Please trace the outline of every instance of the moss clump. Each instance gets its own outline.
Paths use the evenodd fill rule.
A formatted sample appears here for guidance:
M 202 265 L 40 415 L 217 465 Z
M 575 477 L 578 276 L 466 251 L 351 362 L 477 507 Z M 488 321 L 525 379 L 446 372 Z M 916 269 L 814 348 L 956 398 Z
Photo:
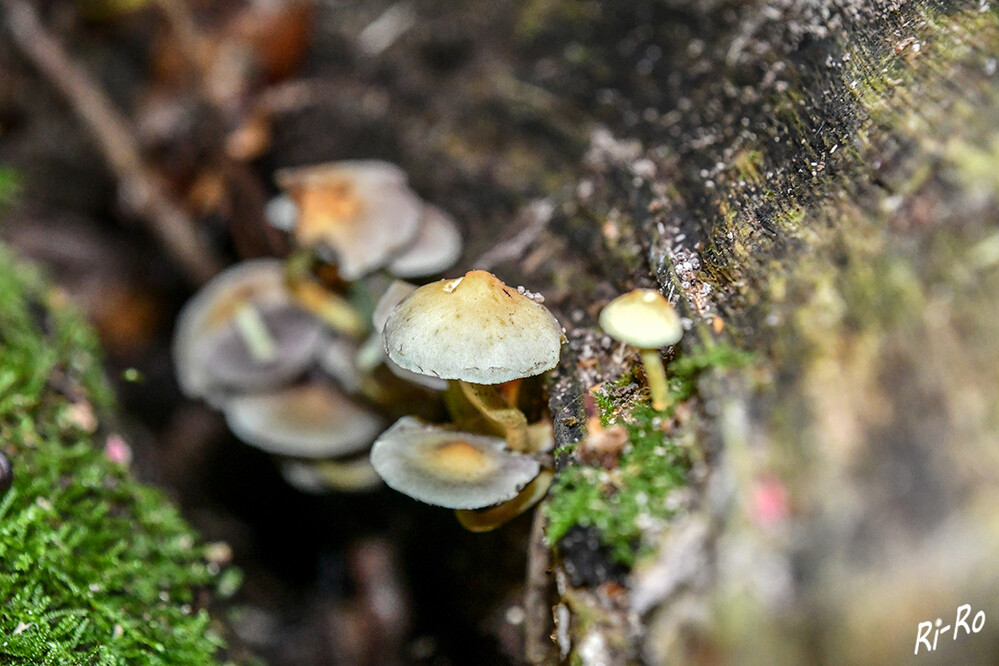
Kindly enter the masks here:
M 221 645 L 206 611 L 198 608 L 215 576 L 197 544 L 195 535 L 161 493 L 134 481 L 126 469 L 108 460 L 85 418 L 73 417 L 82 410 L 100 415 L 109 409 L 113 399 L 102 374 L 95 336 L 75 314 L 52 304 L 58 299 L 32 271 L 18 264 L 0 247 L 0 445 L 14 463 L 14 485 L 0 501 L 0 662 L 7 664 L 210 664 Z
M 550 522 L 547 537 L 550 544 L 555 545 L 573 525 L 597 527 L 603 542 L 611 548 L 614 560 L 629 567 L 634 563 L 641 535 L 651 521 L 663 521 L 674 514 L 666 497 L 670 492 L 686 483 L 689 461 L 685 451 L 674 439 L 665 437 L 661 429 L 662 415 L 646 406 L 639 406 L 622 422 L 628 433 L 629 442 L 614 469 L 581 465 L 572 466 L 562 471 L 551 492 L 551 501 L 547 506 L 547 515 Z
M 676 512 L 667 495 L 686 484 L 691 461 L 687 445 L 680 441 L 681 433 L 666 434 L 663 429 L 664 415 L 646 404 L 639 404 L 625 411 L 606 393 L 598 391 L 594 394 L 603 426 L 619 420 L 627 432 L 628 443 L 614 469 L 578 464 L 562 469 L 550 493 L 546 512 L 549 522 L 547 541 L 554 546 L 575 525 L 595 527 L 599 530 L 602 542 L 610 548 L 615 562 L 631 567 L 643 551 L 642 534 L 657 523 L 663 524 Z M 669 368 L 670 391 L 675 405 L 694 396 L 698 375 L 709 369 L 724 370 L 743 367 L 751 363 L 752 355 L 729 345 L 716 343 L 695 350 L 673 361 Z M 632 383 L 633 377 L 629 374 L 616 383 Z

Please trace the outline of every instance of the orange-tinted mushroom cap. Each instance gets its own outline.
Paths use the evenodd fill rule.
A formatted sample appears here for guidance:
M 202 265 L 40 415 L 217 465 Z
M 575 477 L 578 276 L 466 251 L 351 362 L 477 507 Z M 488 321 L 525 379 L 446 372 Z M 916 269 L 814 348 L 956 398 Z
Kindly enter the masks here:
M 275 179 L 299 208 L 293 234 L 300 245 L 333 251 L 340 275 L 347 280 L 355 280 L 385 265 L 417 235 L 423 213 L 423 203 L 406 185 L 405 176 L 397 167 L 384 162 L 370 160 L 366 161 L 349 161 L 279 170 Z

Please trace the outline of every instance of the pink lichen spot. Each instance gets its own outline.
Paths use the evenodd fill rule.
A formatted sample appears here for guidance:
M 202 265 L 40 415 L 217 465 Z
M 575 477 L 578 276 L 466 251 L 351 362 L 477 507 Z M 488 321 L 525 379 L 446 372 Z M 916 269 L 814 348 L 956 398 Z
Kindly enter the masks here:
M 766 475 L 756 480 L 752 493 L 752 503 L 751 516 L 754 522 L 764 528 L 770 528 L 777 527 L 785 521 L 789 514 L 789 498 L 787 489 L 783 482 L 773 475 Z
M 107 459 L 116 464 L 127 467 L 131 463 L 132 457 L 132 452 L 131 448 L 123 438 L 117 434 L 113 434 L 108 436 L 105 443 L 104 452 Z

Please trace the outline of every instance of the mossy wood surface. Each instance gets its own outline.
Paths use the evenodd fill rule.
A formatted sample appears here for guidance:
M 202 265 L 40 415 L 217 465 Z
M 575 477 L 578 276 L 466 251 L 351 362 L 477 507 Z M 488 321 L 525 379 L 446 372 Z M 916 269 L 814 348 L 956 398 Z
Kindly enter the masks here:
M 104 376 L 94 334 L 65 303 L 65 296 L 46 287 L 34 270 L 17 262 L 0 247 L 0 447 L 13 463 L 14 482 L 0 501 L 0 664 L 213 664 L 222 641 L 205 608 L 219 581 L 217 566 L 206 561 L 196 536 L 163 494 L 135 481 L 125 466 L 111 460 L 104 447 L 117 445 L 115 432 L 106 425 L 112 420 L 112 399 Z
M 575 276 L 569 263 L 555 283 L 576 285 L 567 314 L 584 327 L 596 318 L 577 291 L 584 285 L 598 303 L 616 289 L 655 284 L 675 298 L 694 324 L 670 367 L 722 348 L 745 355 L 702 367 L 682 412 L 660 426 L 665 444 L 686 447 L 693 501 L 654 489 L 665 473 L 630 477 L 631 460 L 642 455 L 643 392 L 639 360 L 578 326 L 572 338 L 583 393 L 594 387 L 600 413 L 627 424 L 633 442 L 614 471 L 578 463 L 564 438 L 561 470 L 548 505 L 550 539 L 560 551 L 561 656 L 578 663 L 897 663 L 913 657 L 919 622 L 941 618 L 946 625 L 964 603 L 992 618 L 999 610 L 999 526 L 996 522 L 999 414 L 999 226 L 999 89 L 996 76 L 999 16 L 988 3 L 881 2 L 867 3 L 533 3 L 524 10 L 537 48 L 545 51 L 549 91 L 589 112 L 599 127 L 550 227 L 584 268 Z M 986 623 L 980 633 L 945 636 L 931 655 L 923 645 L 919 659 L 986 664 L 999 648 L 999 625 Z M 594 526 L 608 561 L 635 565 L 627 576 L 594 566 L 576 542 L 557 547 L 571 524 Z M 651 495 L 672 508 L 639 510 Z M 584 416 L 563 410 L 555 415 L 574 424 Z M 589 565 L 593 579 L 570 575 Z M 557 394 L 553 405 L 573 404 Z

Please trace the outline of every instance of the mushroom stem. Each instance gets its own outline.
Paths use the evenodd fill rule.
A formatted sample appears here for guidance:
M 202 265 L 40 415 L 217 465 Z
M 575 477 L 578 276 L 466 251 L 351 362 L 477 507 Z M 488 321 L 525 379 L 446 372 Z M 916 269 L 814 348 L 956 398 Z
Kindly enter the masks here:
M 381 336 L 376 332 L 370 335 L 358 349 L 355 355 L 355 363 L 358 369 L 364 373 L 369 373 L 385 361 L 386 356 L 383 350 Z
M 311 271 L 313 259 L 308 252 L 299 252 L 290 256 L 285 262 L 285 282 L 297 303 L 311 312 L 336 331 L 359 340 L 364 335 L 368 328 L 365 321 L 348 300 L 328 290 L 312 278 Z
M 249 303 L 243 303 L 237 309 L 234 316 L 234 323 L 241 338 L 254 361 L 263 364 L 274 360 L 276 353 L 276 344 L 265 322 L 258 309 Z
M 500 434 L 507 440 L 508 447 L 514 451 L 523 452 L 531 450 L 526 418 L 520 410 L 508 404 L 494 385 L 476 384 L 459 380 L 450 380 L 445 398 L 447 408 L 456 422 L 485 422 L 481 424 Z
M 458 521 L 466 530 L 478 533 L 492 531 L 525 512 L 540 501 L 547 494 L 554 477 L 554 471 L 549 469 L 543 469 L 539 475 L 522 489 L 514 498 L 495 506 L 481 509 L 456 509 L 455 514 Z
M 652 399 L 652 407 L 660 412 L 671 406 L 672 402 L 669 392 L 668 384 L 663 362 L 657 349 L 640 349 L 640 354 L 644 367 Z
M 365 332 L 366 324 L 349 302 L 342 297 L 325 289 L 316 282 L 308 278 L 293 278 L 288 285 L 296 301 L 302 306 L 314 314 L 335 330 L 354 338 L 360 338 Z

